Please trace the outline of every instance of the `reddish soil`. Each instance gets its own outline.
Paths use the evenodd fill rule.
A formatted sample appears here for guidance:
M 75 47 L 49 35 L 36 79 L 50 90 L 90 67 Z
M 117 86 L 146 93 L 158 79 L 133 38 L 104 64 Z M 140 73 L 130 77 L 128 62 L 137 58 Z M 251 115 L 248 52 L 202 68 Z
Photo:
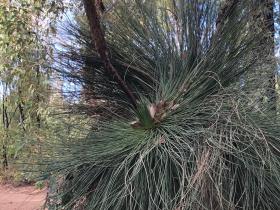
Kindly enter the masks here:
M 11 185 L 0 185 L 0 210 L 41 210 L 44 204 L 46 196 L 46 190 L 38 190 L 36 189 L 32 186 L 12 187 Z

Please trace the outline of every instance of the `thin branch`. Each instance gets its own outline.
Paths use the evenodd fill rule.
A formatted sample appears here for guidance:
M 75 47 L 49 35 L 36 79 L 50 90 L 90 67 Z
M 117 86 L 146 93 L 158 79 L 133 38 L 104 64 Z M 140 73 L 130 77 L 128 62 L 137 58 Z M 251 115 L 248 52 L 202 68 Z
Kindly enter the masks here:
M 112 64 L 109 56 L 109 52 L 104 35 L 104 33 L 101 27 L 96 5 L 95 4 L 95 0 L 83 0 L 85 10 L 90 27 L 92 38 L 95 44 L 96 49 L 100 56 L 106 71 L 108 71 L 118 83 L 119 85 L 129 98 L 133 106 L 136 108 L 137 104 L 136 99 L 133 94 L 132 92 L 126 83 L 119 74 L 118 72 Z

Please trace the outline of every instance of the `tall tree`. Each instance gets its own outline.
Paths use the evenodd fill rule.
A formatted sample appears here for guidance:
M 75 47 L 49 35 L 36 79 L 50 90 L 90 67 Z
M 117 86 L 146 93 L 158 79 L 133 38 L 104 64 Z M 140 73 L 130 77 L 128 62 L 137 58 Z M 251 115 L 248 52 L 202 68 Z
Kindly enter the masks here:
M 7 110 L 7 97 L 6 92 L 8 91 L 7 88 L 7 84 L 5 84 L 3 88 L 2 106 L 2 120 L 4 132 L 3 133 L 2 139 L 3 143 L 2 147 L 3 151 L 2 150 L 3 164 L 3 170 L 5 171 L 7 170 L 9 165 L 8 162 L 8 141 L 7 143 L 8 138 L 8 134 L 10 123 L 10 121 Z
M 3 107 L 1 114 L 3 118 L 3 132 L 9 136 L 2 144 L 5 155 L 4 162 L 8 162 L 6 157 L 12 156 L 13 151 L 9 148 L 22 148 L 26 143 L 25 135 L 28 133 L 31 138 L 31 132 L 38 128 L 41 124 L 40 114 L 42 107 L 47 105 L 42 102 L 48 97 L 46 81 L 47 75 L 47 59 L 49 55 L 49 46 L 46 44 L 45 33 L 49 30 L 43 25 L 48 23 L 53 16 L 56 16 L 56 5 L 61 1 L 53 2 L 55 1 L 19 0 L 14 1 L 0 1 L 0 79 L 6 88 L 3 89 L 5 97 L 2 99 Z

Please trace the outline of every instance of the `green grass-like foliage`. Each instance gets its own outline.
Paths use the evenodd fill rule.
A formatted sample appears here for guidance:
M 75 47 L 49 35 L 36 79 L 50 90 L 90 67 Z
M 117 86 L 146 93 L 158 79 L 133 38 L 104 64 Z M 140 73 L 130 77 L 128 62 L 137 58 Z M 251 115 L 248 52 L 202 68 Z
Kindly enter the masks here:
M 280 131 L 276 114 L 258 107 L 250 96 L 250 90 L 245 89 L 246 79 L 243 75 L 254 71 L 258 63 L 254 54 L 257 50 L 259 38 L 264 35 L 250 29 L 250 4 L 246 1 L 240 1 L 230 12 L 219 30 L 215 30 L 215 22 L 218 10 L 217 1 L 182 1 L 147 1 L 133 0 L 128 3 L 119 1 L 114 10 L 102 17 L 113 64 L 120 73 L 138 99 L 139 106 L 135 109 L 116 83 L 105 71 L 91 41 L 88 27 L 84 18 L 77 18 L 76 23 L 67 26 L 68 34 L 73 37 L 75 45 L 65 46 L 59 68 L 67 77 L 80 83 L 90 91 L 87 96 L 94 100 L 104 100 L 100 106 L 87 106 L 81 103 L 74 112 L 85 110 L 98 115 L 98 122 L 91 124 L 92 128 L 85 137 L 69 141 L 63 140 L 52 146 L 52 157 L 45 157 L 46 170 L 64 178 L 64 183 L 56 196 L 62 199 L 60 208 L 73 209 L 80 205 L 86 209 L 101 210 L 262 210 L 274 210 L 280 207 Z

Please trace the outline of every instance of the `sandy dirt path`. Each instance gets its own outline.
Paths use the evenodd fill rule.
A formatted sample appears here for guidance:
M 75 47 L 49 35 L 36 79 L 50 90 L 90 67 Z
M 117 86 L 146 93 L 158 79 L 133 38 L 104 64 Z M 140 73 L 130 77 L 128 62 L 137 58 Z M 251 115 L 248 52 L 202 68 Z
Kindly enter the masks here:
M 34 186 L 13 187 L 9 185 L 0 186 L 0 210 L 38 210 L 42 209 L 42 205 L 44 204 L 46 196 L 46 190 L 38 190 L 33 187 Z

